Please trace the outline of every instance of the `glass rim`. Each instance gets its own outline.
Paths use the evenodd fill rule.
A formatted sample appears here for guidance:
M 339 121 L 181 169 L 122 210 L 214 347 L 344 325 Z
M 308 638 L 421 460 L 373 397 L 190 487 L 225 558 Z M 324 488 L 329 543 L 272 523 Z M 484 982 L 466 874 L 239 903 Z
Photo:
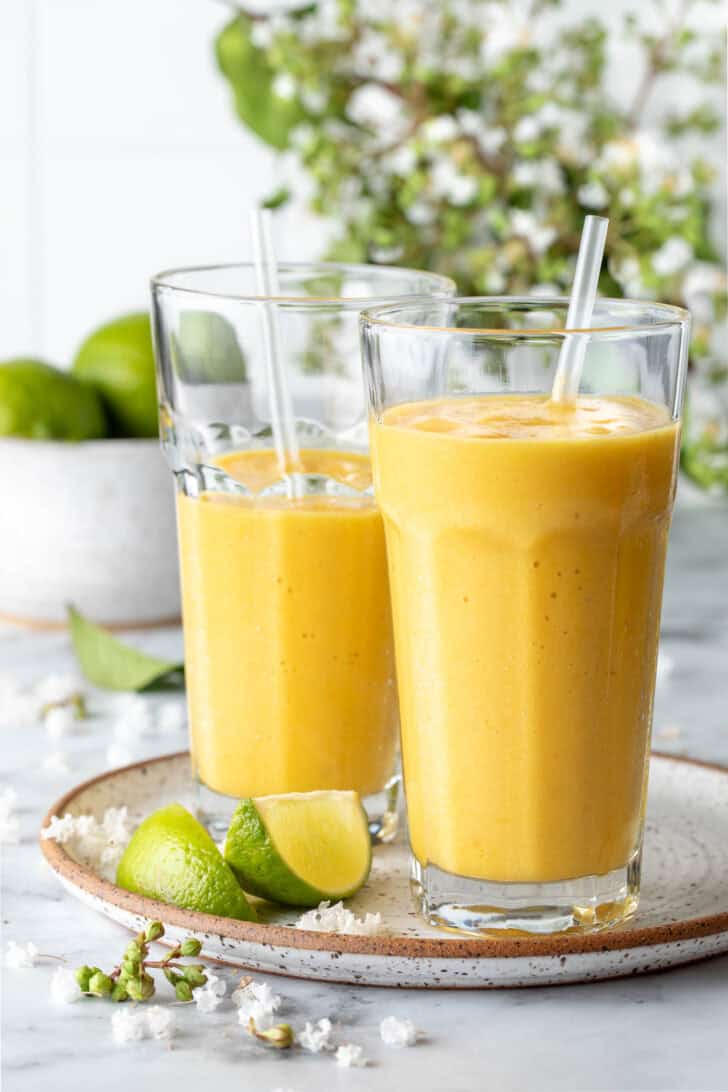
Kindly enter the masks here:
M 563 337 L 576 334 L 589 335 L 614 335 L 627 333 L 647 335 L 660 330 L 686 328 L 690 322 L 690 313 L 687 309 L 657 301 L 607 297 L 598 297 L 595 305 L 606 304 L 617 309 L 635 309 L 644 311 L 650 308 L 666 316 L 642 325 L 631 323 L 609 326 L 594 326 L 583 328 L 553 327 L 535 328 L 500 328 L 427 325 L 389 319 L 389 314 L 400 313 L 410 308 L 414 311 L 434 302 L 432 297 L 423 296 L 418 298 L 411 297 L 402 302 L 393 302 L 372 308 L 363 308 L 360 321 L 363 328 L 373 327 L 427 334 L 432 333 L 504 338 Z M 451 296 L 440 302 L 458 306 L 470 304 L 491 305 L 493 311 L 508 305 L 536 311 L 557 307 L 568 310 L 569 296 Z
M 385 291 L 365 296 L 343 296 L 265 295 L 256 293 L 221 291 L 206 287 L 179 283 L 174 279 L 185 274 L 205 274 L 217 271 L 240 270 L 255 271 L 255 264 L 249 260 L 241 262 L 215 263 L 177 267 L 164 270 L 150 278 L 151 290 L 164 289 L 200 298 L 208 298 L 254 304 L 266 302 L 299 305 L 331 304 L 361 310 L 365 304 L 383 300 L 392 303 L 398 300 L 431 299 L 436 297 L 417 292 L 409 293 L 398 292 L 388 296 Z M 368 263 L 322 262 L 291 262 L 283 261 L 278 263 L 278 271 L 304 274 L 349 273 L 364 277 L 374 272 L 384 281 L 404 275 L 421 278 L 439 286 L 443 296 L 453 293 L 458 289 L 455 281 L 445 275 L 409 267 L 377 265 Z

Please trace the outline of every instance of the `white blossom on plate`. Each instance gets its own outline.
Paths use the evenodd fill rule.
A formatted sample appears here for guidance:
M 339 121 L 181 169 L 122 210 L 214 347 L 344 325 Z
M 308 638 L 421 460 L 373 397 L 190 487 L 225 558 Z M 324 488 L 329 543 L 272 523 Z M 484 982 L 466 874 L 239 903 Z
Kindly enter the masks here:
M 9 940 L 7 946 L 5 957 L 5 966 L 9 968 L 30 968 L 35 966 L 39 955 L 38 948 L 33 942 L 28 942 L 24 944 L 19 944 L 13 940 Z
M 65 846 L 66 850 L 73 858 L 109 880 L 113 881 L 118 863 L 130 839 L 132 831 L 127 808 L 107 808 L 100 823 L 93 815 L 74 816 L 67 812 L 63 817 L 52 816 L 48 826 L 41 830 L 42 839 L 52 839 Z
M 82 997 L 82 993 L 73 971 L 64 967 L 58 967 L 54 972 L 50 984 L 51 999 L 56 1003 L 67 1004 L 75 1002 Z
M 319 932 L 332 932 L 348 935 L 362 935 L 371 936 L 380 934 L 386 931 L 383 925 L 381 914 L 377 913 L 367 913 L 364 918 L 359 918 L 340 901 L 333 905 L 328 901 L 324 901 L 316 908 L 308 911 L 299 917 L 296 923 L 296 927 L 305 930 Z

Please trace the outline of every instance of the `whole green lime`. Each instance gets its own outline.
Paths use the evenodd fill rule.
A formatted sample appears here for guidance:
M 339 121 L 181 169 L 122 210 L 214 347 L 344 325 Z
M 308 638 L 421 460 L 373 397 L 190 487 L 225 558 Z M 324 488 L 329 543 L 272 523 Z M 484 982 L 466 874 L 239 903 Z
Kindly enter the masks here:
M 156 380 L 150 318 L 146 313 L 134 313 L 114 320 L 102 326 L 88 336 L 79 349 L 72 366 L 73 373 L 80 379 L 96 388 L 102 397 L 115 435 L 133 437 L 155 437 L 158 432 Z
M 37 359 L 29 358 L 18 358 L 0 363 L 0 435 L 43 440 L 63 440 L 78 441 L 105 437 L 108 431 L 103 405 L 97 392 L 73 376 Z
M 255 920 L 255 912 L 248 902 L 231 869 L 224 859 L 207 830 L 180 804 L 174 803 L 153 813 L 142 822 L 133 835 L 118 866 L 116 884 L 130 891 L 187 909 L 243 920 Z

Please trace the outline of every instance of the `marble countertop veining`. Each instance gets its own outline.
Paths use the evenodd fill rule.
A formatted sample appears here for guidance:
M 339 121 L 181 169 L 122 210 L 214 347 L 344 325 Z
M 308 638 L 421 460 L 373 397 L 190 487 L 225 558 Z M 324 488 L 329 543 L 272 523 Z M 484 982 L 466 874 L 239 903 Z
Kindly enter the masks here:
M 477 1092 L 649 1090 L 728 1090 L 728 1053 L 724 1044 L 728 1005 L 728 956 L 658 975 L 579 986 L 479 992 L 402 991 L 330 985 L 267 977 L 287 1003 L 281 1015 L 295 1026 L 327 1015 L 341 1025 L 341 1039 L 361 1044 L 372 1063 L 365 1069 L 342 1069 L 328 1056 L 268 1051 L 244 1034 L 229 1001 L 210 1015 L 199 1014 L 194 1006 L 174 1008 L 178 1031 L 171 1044 L 153 1040 L 117 1046 L 111 1038 L 111 1003 L 84 1001 L 68 1006 L 52 1004 L 48 989 L 53 963 L 2 971 L 2 1067 L 4 1092 L 65 1092 L 92 1087 L 108 1092 L 163 1088 L 227 1090 L 318 1092 L 322 1090 Z M 678 506 L 673 524 L 663 616 L 662 660 L 655 714 L 655 748 L 728 764 L 728 506 L 691 499 L 688 495 Z M 44 864 L 36 843 L 39 822 L 49 804 L 70 785 L 105 768 L 111 733 L 108 698 L 92 695 L 93 716 L 83 734 L 49 742 L 43 729 L 4 730 L 0 786 L 13 785 L 19 796 L 20 844 L 2 848 L 3 951 L 9 939 L 35 942 L 41 951 L 65 956 L 71 967 L 84 962 L 107 965 L 120 951 L 128 934 L 66 894 Z M 30 683 L 51 672 L 70 672 L 74 666 L 66 634 L 42 634 L 6 628 L 0 632 L 0 671 Z M 416 1047 L 396 1050 L 382 1044 L 377 1025 L 388 1014 L 410 1017 L 426 1036 Z M 182 650 L 179 630 L 159 630 L 136 638 L 148 650 L 173 655 Z M 44 753 L 62 749 L 72 762 L 72 773 L 57 777 L 40 769 Z M 183 748 L 184 733 L 146 739 L 144 755 Z M 238 977 L 232 970 L 224 972 L 231 983 Z

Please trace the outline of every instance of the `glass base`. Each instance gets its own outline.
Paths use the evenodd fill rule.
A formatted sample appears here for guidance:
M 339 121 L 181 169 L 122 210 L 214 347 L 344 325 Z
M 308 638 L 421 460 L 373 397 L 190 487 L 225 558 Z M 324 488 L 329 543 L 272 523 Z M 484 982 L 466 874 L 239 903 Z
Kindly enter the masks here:
M 423 866 L 412 855 L 410 884 L 417 908 L 430 925 L 469 934 L 547 935 L 564 932 L 602 930 L 621 923 L 635 913 L 639 899 L 641 848 L 625 867 L 603 875 L 588 876 L 552 883 L 500 883 L 473 879 L 449 873 L 431 865 Z
M 367 813 L 371 841 L 376 844 L 392 842 L 396 836 L 399 828 L 399 804 L 401 792 L 401 775 L 395 774 L 387 783 L 382 792 L 363 797 L 362 802 Z M 224 841 L 232 816 L 239 802 L 239 798 L 216 792 L 197 780 L 196 809 L 197 817 L 207 828 L 214 840 L 219 843 Z

